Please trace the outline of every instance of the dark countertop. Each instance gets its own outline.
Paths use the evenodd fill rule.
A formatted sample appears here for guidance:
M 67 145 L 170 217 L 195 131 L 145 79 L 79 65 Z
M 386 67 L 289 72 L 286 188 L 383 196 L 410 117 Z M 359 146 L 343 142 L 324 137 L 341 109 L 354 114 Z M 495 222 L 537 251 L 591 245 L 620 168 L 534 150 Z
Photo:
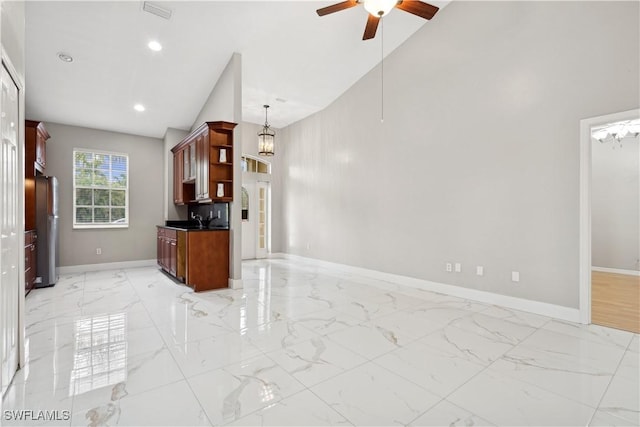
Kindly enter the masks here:
M 205 231 L 229 231 L 229 228 L 224 228 L 220 227 L 216 228 L 198 228 L 175 226 L 157 225 L 158 228 L 163 228 L 172 229 L 180 231 L 196 232 Z
M 180 231 L 228 231 L 230 227 L 224 226 L 207 226 L 199 227 L 197 223 L 186 221 L 167 221 L 166 225 L 157 225 L 157 227 L 179 230 Z

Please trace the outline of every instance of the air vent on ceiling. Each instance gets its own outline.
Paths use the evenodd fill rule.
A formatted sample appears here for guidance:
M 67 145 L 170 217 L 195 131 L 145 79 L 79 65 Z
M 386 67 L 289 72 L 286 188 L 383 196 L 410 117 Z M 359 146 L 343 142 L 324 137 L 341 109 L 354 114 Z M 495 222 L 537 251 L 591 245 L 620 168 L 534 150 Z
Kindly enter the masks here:
M 170 19 L 172 12 L 170 9 L 164 8 L 156 4 L 151 2 L 145 1 L 143 4 L 143 9 L 144 11 L 165 19 L 168 20 Z

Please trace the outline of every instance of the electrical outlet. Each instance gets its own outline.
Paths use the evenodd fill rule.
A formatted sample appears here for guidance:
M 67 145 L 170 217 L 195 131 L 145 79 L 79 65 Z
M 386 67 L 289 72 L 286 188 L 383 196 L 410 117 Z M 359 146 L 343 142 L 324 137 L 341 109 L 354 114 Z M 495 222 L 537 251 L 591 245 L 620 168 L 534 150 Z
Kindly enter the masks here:
M 519 272 L 515 271 L 512 271 L 512 282 L 519 282 L 520 280 L 520 276 Z
M 102 253 L 102 252 L 101 248 L 96 248 L 96 255 L 101 255 Z
M 448 272 L 452 272 L 452 264 L 450 263 L 446 263 L 446 271 Z
M 479 276 L 483 276 L 484 272 L 483 266 L 477 266 L 476 269 L 476 274 Z
M 460 273 L 461 271 L 461 263 L 455 263 L 455 272 Z

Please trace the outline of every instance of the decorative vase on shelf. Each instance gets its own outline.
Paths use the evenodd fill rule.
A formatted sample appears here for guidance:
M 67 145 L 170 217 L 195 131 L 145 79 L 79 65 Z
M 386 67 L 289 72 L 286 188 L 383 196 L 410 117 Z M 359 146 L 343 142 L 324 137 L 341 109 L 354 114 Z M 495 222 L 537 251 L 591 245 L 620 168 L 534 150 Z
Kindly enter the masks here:
M 224 184 L 222 183 L 218 183 L 217 186 L 217 197 L 224 197 Z
M 226 149 L 220 149 L 219 162 L 222 163 L 226 163 L 227 161 L 227 156 Z

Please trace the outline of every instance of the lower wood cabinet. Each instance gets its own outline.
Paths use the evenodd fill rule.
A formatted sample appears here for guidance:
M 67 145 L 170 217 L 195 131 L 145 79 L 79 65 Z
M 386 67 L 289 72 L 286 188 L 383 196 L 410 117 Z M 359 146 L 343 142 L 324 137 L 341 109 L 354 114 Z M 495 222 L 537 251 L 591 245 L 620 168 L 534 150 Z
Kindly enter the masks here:
M 165 271 L 180 281 L 193 288 L 196 292 L 214 289 L 227 288 L 229 276 L 229 230 L 179 230 L 158 226 L 157 239 L 157 251 L 158 265 Z
M 177 230 L 164 228 L 158 228 L 157 242 L 158 262 L 159 266 L 172 275 L 176 276 L 177 270 Z
M 31 291 L 35 287 L 36 273 L 36 267 L 37 263 L 36 256 L 36 249 L 37 235 L 35 230 L 25 231 L 25 248 L 24 246 L 25 254 L 25 295 Z

